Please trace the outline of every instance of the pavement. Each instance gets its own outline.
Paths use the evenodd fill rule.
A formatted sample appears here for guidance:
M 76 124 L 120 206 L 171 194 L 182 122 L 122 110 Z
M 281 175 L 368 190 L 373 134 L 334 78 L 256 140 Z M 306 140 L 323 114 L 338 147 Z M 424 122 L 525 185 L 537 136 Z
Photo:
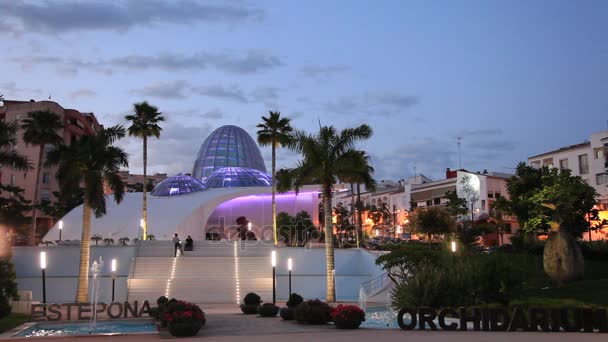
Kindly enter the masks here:
M 268 318 L 258 317 L 254 315 L 243 315 L 236 305 L 204 305 L 203 309 L 207 317 L 207 323 L 199 332 L 197 336 L 192 338 L 179 338 L 184 341 L 196 340 L 213 341 L 229 341 L 266 342 L 270 339 L 277 341 L 301 342 L 316 341 L 330 341 L 334 342 L 349 341 L 396 341 L 413 340 L 417 342 L 469 342 L 473 341 L 510 342 L 516 341 L 545 342 L 568 341 L 586 342 L 591 341 L 607 341 L 607 335 L 598 333 L 552 333 L 530 332 L 491 332 L 403 331 L 399 329 L 369 329 L 361 328 L 354 330 L 343 330 L 337 329 L 332 325 L 310 325 L 302 324 L 292 321 L 284 321 L 278 317 Z M 162 331 L 158 335 L 143 335 L 56 337 L 47 338 L 51 342 L 57 342 L 61 341 L 72 342 L 82 339 L 92 342 L 102 341 L 113 342 L 132 342 L 173 339 L 166 331 Z M 22 337 L 13 341 L 25 341 Z

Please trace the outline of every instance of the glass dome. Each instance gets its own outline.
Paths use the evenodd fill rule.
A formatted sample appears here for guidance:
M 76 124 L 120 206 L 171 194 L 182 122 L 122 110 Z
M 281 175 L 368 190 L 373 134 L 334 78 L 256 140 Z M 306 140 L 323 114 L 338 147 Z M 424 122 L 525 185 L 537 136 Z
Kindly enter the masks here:
M 201 191 L 205 190 L 205 186 L 199 181 L 188 175 L 177 174 L 178 175 L 167 178 L 161 182 L 151 191 L 151 195 L 156 196 L 178 196 Z
M 215 171 L 221 168 L 228 167 L 238 167 L 258 170 L 262 172 L 266 172 L 265 164 L 257 144 L 247 132 L 241 128 L 233 125 L 227 125 L 218 128 L 211 133 L 205 140 L 201 146 L 194 164 L 192 176 L 198 180 L 205 182 L 207 178 Z
M 271 176 L 261 171 L 255 169 L 238 167 L 225 167 L 214 171 L 206 180 L 204 185 L 208 188 L 219 188 L 242 187 L 271 186 L 272 179 Z

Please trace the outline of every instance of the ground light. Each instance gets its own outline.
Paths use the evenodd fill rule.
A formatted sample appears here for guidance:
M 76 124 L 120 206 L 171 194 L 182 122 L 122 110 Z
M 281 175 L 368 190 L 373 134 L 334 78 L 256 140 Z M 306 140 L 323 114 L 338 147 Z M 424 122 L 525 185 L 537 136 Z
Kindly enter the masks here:
M 63 222 L 61 219 L 58 223 L 59 235 L 59 241 L 62 241 L 62 236 Z
M 288 265 L 289 283 L 289 297 L 291 296 L 292 292 L 292 268 L 293 264 L 292 262 L 292 258 L 288 258 Z
M 271 254 L 272 275 L 272 280 L 273 300 L 273 304 L 275 304 L 276 300 L 276 282 L 275 277 L 276 273 L 276 260 L 277 262 L 276 255 L 276 251 L 272 251 Z
M 248 227 L 248 231 L 251 231 L 252 229 L 252 224 L 250 221 L 247 225 Z
M 117 265 L 117 261 L 116 259 L 112 259 L 111 263 L 112 281 L 112 294 L 111 301 L 114 302 L 115 300 L 115 285 L 116 275 Z
M 455 265 L 456 259 L 456 243 L 457 242 L 453 241 L 451 243 L 451 249 L 453 256 L 453 262 Z
M 43 304 L 46 304 L 46 282 L 45 270 L 47 266 L 47 262 L 46 253 L 47 252 L 44 251 L 40 252 L 40 267 L 42 271 L 42 288 L 43 300 Z M 44 307 L 44 312 L 46 316 L 46 305 Z

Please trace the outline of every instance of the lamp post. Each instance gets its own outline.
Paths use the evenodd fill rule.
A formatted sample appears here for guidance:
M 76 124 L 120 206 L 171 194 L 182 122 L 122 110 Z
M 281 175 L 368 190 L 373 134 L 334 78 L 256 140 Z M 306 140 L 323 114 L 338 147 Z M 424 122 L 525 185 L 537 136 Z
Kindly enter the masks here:
M 289 283 L 289 296 L 291 296 L 292 292 L 292 258 L 288 258 L 288 265 Z
M 276 300 L 276 260 L 276 251 L 273 250 L 271 253 L 272 276 L 272 280 L 273 300 L 273 304 L 275 304 Z
M 115 300 L 115 284 L 117 265 L 117 261 L 116 259 L 112 259 L 111 263 L 112 281 L 112 294 L 111 301 L 114 302 Z
M 453 264 L 455 264 L 456 260 L 456 255 L 455 257 L 456 249 L 456 243 L 457 242 L 453 241 L 451 243 L 451 249 L 453 256 Z
M 59 235 L 59 241 L 62 241 L 62 236 L 63 222 L 61 219 L 58 223 Z
M 251 231 L 252 229 L 252 223 L 250 222 L 248 222 L 247 227 L 248 227 L 248 231 Z
M 46 281 L 45 270 L 47 266 L 46 252 L 42 251 L 41 253 L 40 251 L 40 266 L 42 273 L 42 291 L 43 299 L 42 301 L 44 305 L 44 312 L 46 316 Z

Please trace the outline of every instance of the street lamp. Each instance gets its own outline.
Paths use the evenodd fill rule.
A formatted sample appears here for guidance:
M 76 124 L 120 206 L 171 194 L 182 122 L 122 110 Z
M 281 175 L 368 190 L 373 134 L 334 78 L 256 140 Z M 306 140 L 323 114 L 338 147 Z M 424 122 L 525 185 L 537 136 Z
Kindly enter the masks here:
M 248 231 L 251 231 L 252 229 L 252 223 L 250 222 L 248 222 L 247 227 L 248 227 Z
M 273 304 L 275 304 L 276 300 L 276 278 L 275 280 L 276 274 L 276 260 L 277 262 L 276 255 L 276 251 L 273 250 L 271 253 L 272 276 L 273 299 Z
M 451 243 L 451 249 L 453 256 L 453 264 L 455 264 L 456 260 L 455 254 L 456 252 L 456 243 L 457 242 L 453 241 Z
M 288 265 L 289 283 L 289 296 L 291 296 L 292 292 L 292 258 L 288 258 Z
M 111 301 L 114 302 L 115 300 L 115 284 L 117 265 L 117 261 L 116 259 L 112 259 L 111 263 L 112 281 L 112 296 Z
M 47 262 L 46 253 L 47 252 L 43 251 L 41 252 L 40 253 L 40 267 L 42 271 L 42 289 L 44 308 L 44 312 L 46 316 L 46 281 L 45 270 L 47 266 Z
M 62 236 L 63 222 L 61 219 L 58 223 L 59 235 L 59 241 L 62 241 Z

